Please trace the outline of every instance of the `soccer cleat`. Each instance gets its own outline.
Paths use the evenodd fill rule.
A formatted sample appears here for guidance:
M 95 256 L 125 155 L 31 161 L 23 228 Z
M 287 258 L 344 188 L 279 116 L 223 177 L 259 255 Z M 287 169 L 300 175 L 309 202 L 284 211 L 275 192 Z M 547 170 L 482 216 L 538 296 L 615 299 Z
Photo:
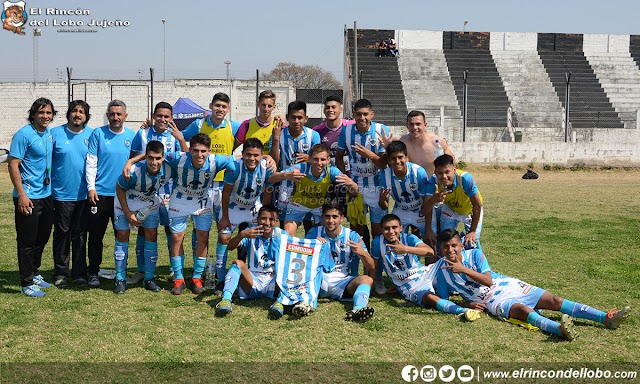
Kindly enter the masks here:
M 96 288 L 100 287 L 100 280 L 98 275 L 96 274 L 90 274 L 88 278 L 88 283 L 87 283 L 90 288 Z
M 284 308 L 282 303 L 276 301 L 272 304 L 268 310 L 268 314 L 269 318 L 273 320 L 277 320 L 281 318 L 283 316 L 284 312 Z
M 41 275 L 37 275 L 33 277 L 33 284 L 37 285 L 40 288 L 45 288 L 43 289 L 49 288 L 53 285 L 45 281 L 43 277 Z
M 482 316 L 482 312 L 478 310 L 468 308 L 464 310 L 464 312 L 460 315 L 467 321 L 472 322 L 477 320 L 481 318 Z
M 37 284 L 32 284 L 32 285 L 24 287 L 22 287 L 22 293 L 28 297 L 39 298 L 39 297 L 43 297 L 47 294 L 39 288 Z
M 232 311 L 232 305 L 231 301 L 224 299 L 217 303 L 217 304 L 215 308 L 215 314 L 219 316 L 224 316 L 231 313 Z
M 313 308 L 307 303 L 302 301 L 295 304 L 292 309 L 292 313 L 297 317 L 301 317 L 306 316 L 311 312 L 313 311 Z
M 373 316 L 375 311 L 374 308 L 368 306 L 363 308 L 355 310 L 347 311 L 345 315 L 345 321 L 361 322 L 365 322 Z
M 182 292 L 186 287 L 185 280 L 183 279 L 175 279 L 173 283 L 173 287 L 170 292 L 174 295 L 180 295 Z
M 374 290 L 377 295 L 383 295 L 387 293 L 387 290 L 382 280 L 375 280 L 374 283 Z
M 561 318 L 560 325 L 560 331 L 563 337 L 569 341 L 574 341 L 577 336 L 574 326 L 573 322 L 570 316 L 564 313 Z
M 67 286 L 67 278 L 63 276 L 55 279 L 54 284 L 57 288 L 62 288 Z
M 224 281 L 221 281 L 217 283 L 214 290 L 214 295 L 218 296 L 222 296 L 224 292 Z
M 142 272 L 136 271 L 131 277 L 127 278 L 126 283 L 129 285 L 134 285 L 139 284 L 139 283 L 144 281 L 144 273 Z
M 192 278 L 192 287 L 191 289 L 193 294 L 201 294 L 206 291 L 205 290 L 203 286 L 203 282 L 202 278 Z
M 86 279 L 82 277 L 78 277 L 73 280 L 73 284 L 78 285 L 87 285 L 87 279 Z
M 615 308 L 609 311 L 606 318 L 604 325 L 609 329 L 617 329 L 623 321 L 629 317 L 631 309 L 630 306 L 625 306 L 623 309 L 619 310 Z
M 154 279 L 145 280 L 143 284 L 145 289 L 154 292 L 158 292 L 162 290 L 163 289 L 159 286 L 157 284 Z
M 126 286 L 127 284 L 125 280 L 119 280 L 119 279 L 115 281 L 115 286 L 113 292 L 116 294 L 122 294 L 126 292 Z

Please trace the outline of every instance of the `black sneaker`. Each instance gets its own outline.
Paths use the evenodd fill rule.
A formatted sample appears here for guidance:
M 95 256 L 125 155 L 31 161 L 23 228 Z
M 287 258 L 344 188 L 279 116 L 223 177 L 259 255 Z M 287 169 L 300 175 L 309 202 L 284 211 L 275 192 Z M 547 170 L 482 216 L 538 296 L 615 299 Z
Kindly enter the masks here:
M 357 310 L 353 310 L 346 312 L 344 319 L 347 321 L 360 322 L 365 322 L 369 319 L 374 315 L 374 308 L 368 306 Z
M 87 285 L 87 279 L 86 279 L 82 277 L 78 277 L 73 280 L 73 284 L 76 285 Z
M 217 283 L 214 290 L 214 295 L 218 296 L 222 296 L 223 294 L 225 282 L 224 283 L 224 280 Z
M 116 280 L 115 283 L 115 287 L 113 291 L 114 293 L 118 294 L 122 294 L 126 292 L 126 280 Z
M 96 274 L 90 274 L 88 279 L 88 283 L 87 283 L 90 288 L 99 288 L 100 286 L 100 280 L 98 275 Z
M 154 279 L 151 279 L 144 281 L 144 288 L 147 290 L 155 292 L 158 292 L 162 290 L 161 287 L 158 286 Z
M 58 288 L 62 288 L 67 286 L 67 278 L 64 276 L 60 276 L 62 277 L 57 277 L 54 281 L 54 285 Z

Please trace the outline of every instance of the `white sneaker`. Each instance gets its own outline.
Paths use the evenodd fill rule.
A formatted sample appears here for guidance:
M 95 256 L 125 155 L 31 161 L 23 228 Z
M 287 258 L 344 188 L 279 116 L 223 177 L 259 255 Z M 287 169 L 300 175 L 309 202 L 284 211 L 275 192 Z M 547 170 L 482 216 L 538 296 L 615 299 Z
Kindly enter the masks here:
M 625 306 L 622 310 L 618 310 L 614 308 L 607 313 L 607 317 L 605 321 L 605 326 L 610 329 L 617 329 L 623 321 L 628 318 L 631 310 L 630 306 Z
M 387 293 L 387 289 L 385 286 L 383 281 L 381 280 L 375 280 L 374 283 L 374 290 L 377 295 L 383 295 Z
M 297 317 L 301 317 L 306 316 L 311 312 L 313 311 L 313 307 L 307 303 L 302 301 L 295 304 L 292 309 L 292 313 Z
M 135 273 L 130 277 L 128 277 L 126 281 L 127 285 L 136 285 L 140 283 L 144 280 L 144 273 L 138 271 Z

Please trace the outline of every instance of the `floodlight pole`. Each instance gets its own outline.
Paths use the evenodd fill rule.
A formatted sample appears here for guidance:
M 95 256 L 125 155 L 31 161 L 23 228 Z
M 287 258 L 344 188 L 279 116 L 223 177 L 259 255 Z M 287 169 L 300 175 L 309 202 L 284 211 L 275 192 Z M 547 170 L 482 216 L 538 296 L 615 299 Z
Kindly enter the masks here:
M 166 19 L 163 18 L 161 21 L 162 21 L 163 27 L 163 81 L 166 81 Z

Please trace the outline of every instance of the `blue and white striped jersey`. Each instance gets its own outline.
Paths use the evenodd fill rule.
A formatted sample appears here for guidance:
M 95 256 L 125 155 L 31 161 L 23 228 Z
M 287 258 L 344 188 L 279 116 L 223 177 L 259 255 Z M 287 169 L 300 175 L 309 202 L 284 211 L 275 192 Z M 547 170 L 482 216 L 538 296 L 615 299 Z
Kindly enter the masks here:
M 157 132 L 153 126 L 143 129 L 138 130 L 132 142 L 131 152 L 135 155 L 145 153 L 147 144 L 151 141 L 160 141 L 164 146 L 164 153 L 165 157 L 171 153 L 179 152 L 181 149 L 180 144 L 168 130 L 162 133 Z M 170 179 L 159 192 L 159 194 L 163 194 L 170 195 L 172 188 L 172 182 Z
M 204 165 L 199 169 L 195 169 L 192 162 L 192 155 L 187 152 L 175 152 L 166 157 L 165 162 L 172 168 L 172 172 L 174 188 L 172 194 L 172 198 L 191 200 L 200 198 L 208 194 L 209 190 L 213 184 L 213 179 L 218 172 L 225 169 L 232 160 L 229 156 L 215 155 L 209 155 L 206 160 Z
M 130 173 L 130 177 L 128 181 L 121 174 L 117 181 L 118 185 L 125 190 L 127 199 L 145 201 L 152 201 L 155 197 L 160 189 L 171 179 L 171 168 L 163 163 L 158 174 L 153 176 L 147 172 L 146 161 L 141 161 L 131 166 Z
M 225 171 L 224 178 L 224 183 L 233 186 L 229 202 L 229 208 L 251 209 L 255 207 L 256 203 L 260 201 L 260 197 L 266 185 L 270 185 L 267 181 L 272 173 L 267 167 L 265 159 L 262 159 L 259 164 L 253 171 L 249 171 L 245 165 L 244 160 L 241 158 L 230 162 Z
M 434 287 L 438 296 L 445 299 L 449 297 L 451 292 L 456 291 L 466 300 L 472 302 L 486 302 L 489 292 L 493 289 L 476 282 L 465 274 L 454 273 L 449 269 L 443 269 L 442 267 L 448 265 L 443 257 L 434 264 L 434 269 L 436 272 L 436 281 Z M 491 272 L 492 278 L 496 279 L 504 276 L 491 271 L 490 267 L 484 254 L 481 249 L 462 250 L 462 259 L 461 263 L 466 267 L 483 274 L 487 272 Z
M 371 256 L 375 259 L 381 262 L 385 271 L 395 286 L 399 287 L 403 287 L 411 291 L 414 287 L 414 284 L 419 281 L 424 273 L 429 273 L 429 270 L 419 261 L 419 257 L 414 254 L 398 254 L 390 250 L 384 237 L 381 235 L 373 239 Z M 411 234 L 402 233 L 400 236 L 400 242 L 405 245 L 413 247 L 424 243 L 419 238 Z
M 392 167 L 388 167 L 378 174 L 381 187 L 385 189 L 391 189 L 391 195 L 395 201 L 395 206 L 407 211 L 418 211 L 422 208 L 423 201 L 427 188 L 427 176 L 426 171 L 423 167 L 407 161 L 407 173 L 403 180 L 396 176 Z
M 329 245 L 316 240 L 295 238 L 284 233 L 273 237 L 270 252 L 275 260 L 276 276 L 276 281 L 281 290 L 277 300 L 285 305 L 292 305 L 301 301 L 309 303 L 315 310 L 322 280 L 323 271 L 328 273 L 333 269 L 334 265 L 333 259 L 329 255 Z
M 359 234 L 349 228 L 342 226 L 340 234 L 334 238 L 329 237 L 326 233 L 324 226 L 317 226 L 312 228 L 306 236 L 307 239 L 311 239 L 322 238 L 326 239 L 329 246 L 330 256 L 334 259 L 335 268 L 332 272 L 338 272 L 344 275 L 344 277 L 351 276 L 358 276 L 358 272 L 360 259 L 356 254 L 352 253 L 351 248 L 347 244 L 348 240 L 361 244 L 366 251 L 366 245 L 363 243 Z
M 378 173 L 378 169 L 371 159 L 362 156 L 352 150 L 351 145 L 360 144 L 378 155 L 385 153 L 385 149 L 380 143 L 379 138 L 383 135 L 388 135 L 389 129 L 384 125 L 372 121 L 368 132 L 359 132 L 355 124 L 348 125 L 343 128 L 340 134 L 338 142 L 338 149 L 345 150 L 349 153 L 350 172 L 351 178 L 362 188 L 375 187 L 375 177 Z
M 240 242 L 240 246 L 247 251 L 247 265 L 250 271 L 255 274 L 271 274 L 275 273 L 274 264 L 274 253 L 269 252 L 273 238 L 280 235 L 283 231 L 279 228 L 274 228 L 272 235 L 268 240 L 261 237 L 251 238 L 245 238 Z
M 297 138 L 293 138 L 289 132 L 289 128 L 288 127 L 282 130 L 279 143 L 280 155 L 278 166 L 279 171 L 287 169 L 296 163 L 296 155 L 299 153 L 309 154 L 312 146 L 321 143 L 319 133 L 310 128 L 305 126 L 301 134 Z M 286 187 L 293 187 L 293 182 L 291 181 L 285 180 L 281 182 L 281 186 Z

